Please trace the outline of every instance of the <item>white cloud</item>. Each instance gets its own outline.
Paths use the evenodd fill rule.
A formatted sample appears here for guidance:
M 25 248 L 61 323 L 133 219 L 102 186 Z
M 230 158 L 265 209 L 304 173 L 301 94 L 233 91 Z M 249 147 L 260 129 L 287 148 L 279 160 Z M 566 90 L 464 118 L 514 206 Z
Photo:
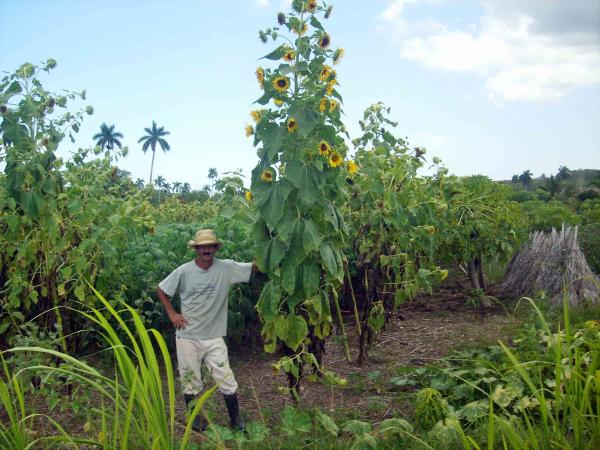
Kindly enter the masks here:
M 458 72 L 473 72 L 485 77 L 485 85 L 491 99 L 556 101 L 577 87 L 600 83 L 600 27 L 593 26 L 600 21 L 600 9 L 595 2 L 581 0 L 564 3 L 557 0 L 548 0 L 536 2 L 521 2 L 514 0 L 488 0 L 485 4 L 485 13 L 478 22 L 461 29 L 450 29 L 446 24 L 428 19 L 408 21 L 405 17 L 406 7 L 416 0 L 397 0 L 381 15 L 381 19 L 393 27 L 395 35 L 401 47 L 401 56 L 408 60 L 416 61 L 431 69 Z M 569 16 L 569 24 L 560 19 Z

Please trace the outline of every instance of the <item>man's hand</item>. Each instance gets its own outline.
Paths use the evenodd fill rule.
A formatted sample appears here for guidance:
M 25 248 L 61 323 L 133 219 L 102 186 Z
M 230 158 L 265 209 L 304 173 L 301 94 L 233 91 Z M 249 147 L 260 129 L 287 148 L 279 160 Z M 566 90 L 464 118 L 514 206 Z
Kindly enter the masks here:
M 185 328 L 187 324 L 188 323 L 186 318 L 181 314 L 175 312 L 171 314 L 170 313 L 169 318 L 174 326 L 178 329 L 185 329 Z

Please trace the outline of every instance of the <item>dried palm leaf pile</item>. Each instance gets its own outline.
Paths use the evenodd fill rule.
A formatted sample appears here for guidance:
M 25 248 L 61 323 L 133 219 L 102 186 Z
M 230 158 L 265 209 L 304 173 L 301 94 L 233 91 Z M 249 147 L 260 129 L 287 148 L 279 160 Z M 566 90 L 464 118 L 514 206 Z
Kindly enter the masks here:
M 563 294 L 567 295 L 570 305 L 575 306 L 586 300 L 596 303 L 600 300 L 600 280 L 591 270 L 577 242 L 578 227 L 563 227 L 560 232 L 553 229 L 550 233 L 536 232 L 531 234 L 528 242 L 513 258 L 507 268 L 501 288 L 504 295 L 516 298 L 536 294 L 543 291 L 549 299 L 551 304 L 562 304 Z

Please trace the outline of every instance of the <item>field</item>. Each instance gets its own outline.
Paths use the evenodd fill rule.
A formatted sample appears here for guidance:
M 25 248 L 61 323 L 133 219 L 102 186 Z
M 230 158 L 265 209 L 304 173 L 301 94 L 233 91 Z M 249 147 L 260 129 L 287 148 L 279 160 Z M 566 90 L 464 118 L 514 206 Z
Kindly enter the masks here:
M 480 175 L 460 177 L 450 174 L 441 160 L 401 138 L 390 108 L 380 101 L 367 107 L 359 122 L 361 135 L 348 136 L 336 65 L 345 53 L 333 47 L 323 24 L 332 9 L 311 0 L 294 0 L 290 12 L 277 14 L 277 25 L 259 31 L 260 40 L 271 47 L 255 72 L 259 93 L 245 130 L 258 159 L 248 184 L 237 171 L 220 176 L 213 167 L 207 173 L 213 184 L 198 192 L 184 182 L 168 183 L 160 176 L 147 185 L 119 168 L 118 162 L 129 150 L 121 147 L 115 127 L 104 124 L 91 145 L 64 159 L 57 156 L 60 143 L 76 133 L 92 106 L 78 107 L 86 92 L 46 91 L 41 80 L 57 66 L 53 58 L 38 65 L 24 63 L 0 83 L 1 136 L 0 155 L 5 171 L 0 176 L 0 356 L 0 448 L 169 449 L 220 448 L 448 448 L 591 449 L 600 447 L 600 336 L 598 227 L 600 223 L 600 170 L 572 171 L 562 165 L 555 177 L 533 180 L 529 170 L 507 183 Z M 191 410 L 186 410 L 176 370 L 174 330 L 181 299 L 173 295 L 174 315 L 157 300 L 157 284 L 177 267 L 201 256 L 185 245 L 198 229 L 212 228 L 222 242 L 217 257 L 256 264 L 251 280 L 231 287 L 228 299 L 228 343 L 246 427 L 243 433 L 230 428 L 217 386 L 209 387 Z M 144 152 L 152 151 L 152 175 L 156 148 L 168 151 L 168 132 L 154 122 L 139 141 Z M 516 261 L 528 281 L 507 286 L 504 270 Z M 191 429 L 197 415 L 208 417 L 210 425 L 204 434 Z M 557 244 L 541 252 L 548 233 Z

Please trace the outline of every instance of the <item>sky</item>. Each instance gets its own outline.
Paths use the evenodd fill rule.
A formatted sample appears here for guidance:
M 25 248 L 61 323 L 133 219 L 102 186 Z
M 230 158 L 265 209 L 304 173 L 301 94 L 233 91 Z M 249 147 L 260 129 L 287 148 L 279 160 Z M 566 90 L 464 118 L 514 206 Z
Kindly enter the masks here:
M 366 106 L 381 101 L 391 108 L 391 118 L 399 123 L 394 133 L 407 139 L 412 147 L 426 147 L 429 162 L 435 155 L 456 175 L 484 174 L 494 179 L 507 179 L 528 169 L 536 176 L 554 174 L 562 164 L 572 169 L 600 168 L 600 2 L 595 0 L 334 0 L 332 16 L 323 23 L 332 39 L 332 47 L 343 47 L 346 55 L 336 68 L 343 100 L 343 120 L 353 138 L 360 134 L 358 123 Z M 220 175 L 240 169 L 248 186 L 250 173 L 258 160 L 252 141 L 243 134 L 254 102 L 261 94 L 253 71 L 268 61 L 259 59 L 279 44 L 259 42 L 257 30 L 276 26 L 276 14 L 290 11 L 288 0 L 198 0 L 194 1 L 106 0 L 0 0 L 0 72 L 12 72 L 24 62 L 38 63 L 52 57 L 59 62 L 55 70 L 41 76 L 42 84 L 51 91 L 87 89 L 87 103 L 94 107 L 94 115 L 86 117 L 75 142 L 60 144 L 59 153 L 66 158 L 75 148 L 92 146 L 101 123 L 114 124 L 130 154 L 117 163 L 135 178 L 149 179 L 151 153 L 144 154 L 137 142 L 154 120 L 169 131 L 170 152 L 157 151 L 153 178 L 160 174 L 169 182 L 187 182 L 196 190 L 209 183 L 208 168 L 216 168 Z

